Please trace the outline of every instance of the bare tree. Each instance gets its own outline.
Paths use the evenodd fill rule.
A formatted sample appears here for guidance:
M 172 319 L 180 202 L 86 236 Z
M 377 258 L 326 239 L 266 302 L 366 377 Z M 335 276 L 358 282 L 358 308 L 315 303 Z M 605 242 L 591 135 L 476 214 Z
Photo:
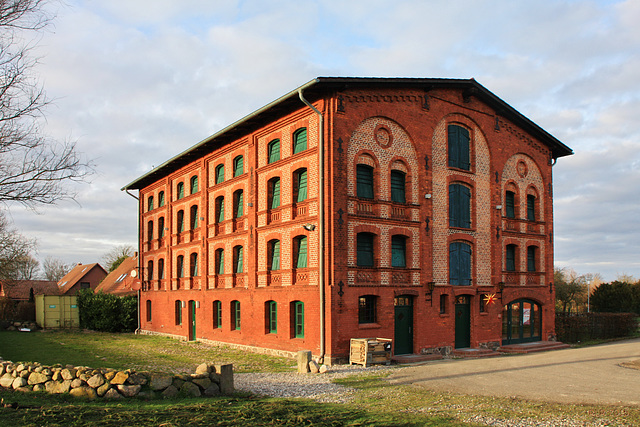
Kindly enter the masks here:
M 106 271 L 111 272 L 114 270 L 125 260 L 129 257 L 133 256 L 135 252 L 134 248 L 129 245 L 123 245 L 112 248 L 103 258 L 106 264 Z
M 43 261 L 42 268 L 44 277 L 46 280 L 58 282 L 61 279 L 73 268 L 73 264 L 67 264 L 63 261 L 57 258 L 49 256 Z
M 40 265 L 38 260 L 29 254 L 18 259 L 16 265 L 16 280 L 33 280 L 37 279 L 38 274 Z
M 19 275 L 19 266 L 21 261 L 30 256 L 31 251 L 35 248 L 35 241 L 26 238 L 12 228 L 10 222 L 2 211 L 0 211 L 0 280 L 6 281 L 17 280 Z
M 44 108 L 50 103 L 34 75 L 34 68 L 38 60 L 30 56 L 32 47 L 25 39 L 25 34 L 36 33 L 47 25 L 52 17 L 46 13 L 45 6 L 52 0 L 0 0 L 0 202 L 18 202 L 32 208 L 40 204 L 51 204 L 62 198 L 72 198 L 76 195 L 65 185 L 70 181 L 83 181 L 92 171 L 89 162 L 84 161 L 78 153 L 74 142 L 53 140 L 45 135 L 39 125 L 44 116 Z

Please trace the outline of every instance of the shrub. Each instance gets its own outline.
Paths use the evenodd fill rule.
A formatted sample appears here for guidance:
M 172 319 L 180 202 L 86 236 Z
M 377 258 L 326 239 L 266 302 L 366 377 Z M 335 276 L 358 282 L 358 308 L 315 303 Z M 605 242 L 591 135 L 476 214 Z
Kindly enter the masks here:
M 637 322 L 635 313 L 591 313 L 575 315 L 571 315 L 560 313 L 556 313 L 556 335 L 560 341 L 572 343 L 596 339 L 607 339 L 631 336 L 637 328 Z
M 640 316 L 640 283 L 631 284 L 624 282 L 615 281 L 611 283 L 601 283 L 592 293 L 590 299 L 590 303 L 592 311 L 605 313 L 635 313 Z
M 77 300 L 80 319 L 80 327 L 88 329 L 106 332 L 114 332 L 133 331 L 137 326 L 137 300 L 136 296 L 119 297 L 111 294 L 107 294 L 100 292 L 96 294 L 90 289 L 80 290 L 77 296 Z
M 10 298 L 6 297 L 0 297 L 0 320 L 8 321 L 9 320 L 13 320 L 15 313 L 15 303 Z

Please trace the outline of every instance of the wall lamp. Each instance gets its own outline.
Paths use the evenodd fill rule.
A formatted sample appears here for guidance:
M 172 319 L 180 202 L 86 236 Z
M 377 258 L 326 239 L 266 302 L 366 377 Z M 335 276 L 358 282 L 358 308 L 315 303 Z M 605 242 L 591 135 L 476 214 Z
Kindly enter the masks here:
M 316 227 L 314 224 L 310 224 L 310 223 L 308 224 L 304 224 L 303 227 L 305 230 L 310 231 L 314 231 Z
M 505 282 L 501 281 L 497 283 L 498 288 L 498 292 L 500 295 L 501 300 L 502 298 L 502 293 L 504 289 L 505 285 Z
M 433 304 L 433 294 L 435 287 L 435 282 L 431 281 L 432 282 L 427 282 L 427 292 L 426 297 L 428 297 L 430 302 L 431 302 L 431 307 Z

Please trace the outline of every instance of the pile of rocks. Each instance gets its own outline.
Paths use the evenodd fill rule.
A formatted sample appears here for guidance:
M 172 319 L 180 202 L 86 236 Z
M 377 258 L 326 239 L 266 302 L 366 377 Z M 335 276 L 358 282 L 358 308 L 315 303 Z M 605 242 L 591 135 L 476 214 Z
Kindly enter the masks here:
M 151 398 L 160 397 L 168 398 L 182 395 L 198 397 L 234 393 L 233 364 L 224 365 L 202 364 L 197 367 L 194 374 L 186 375 L 153 374 L 145 372 L 137 372 L 130 370 L 120 371 L 112 369 L 97 369 L 67 365 L 43 366 L 37 363 L 14 363 L 0 360 L 0 386 L 18 391 L 45 391 L 51 393 L 68 393 L 76 397 L 116 399 L 131 397 Z
M 13 322 L 10 322 L 3 328 L 9 331 L 22 330 L 36 331 L 35 330 L 39 329 L 38 324 L 37 326 L 36 322 L 30 321 L 17 321 Z
M 328 372 L 328 368 L 325 364 L 320 365 L 319 363 L 312 359 L 312 352 L 307 350 L 297 351 L 297 369 L 299 373 L 324 373 Z

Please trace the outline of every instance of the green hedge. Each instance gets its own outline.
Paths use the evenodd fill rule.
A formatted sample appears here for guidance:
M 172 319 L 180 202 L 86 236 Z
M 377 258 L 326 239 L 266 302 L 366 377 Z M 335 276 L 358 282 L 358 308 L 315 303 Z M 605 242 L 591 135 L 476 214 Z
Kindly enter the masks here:
M 631 336 L 636 330 L 638 326 L 638 322 L 635 313 L 604 313 L 570 314 L 556 313 L 556 333 L 558 340 L 567 343 L 573 343 L 596 339 L 607 339 Z
M 111 294 L 106 294 L 101 292 L 95 293 L 90 289 L 80 290 L 77 296 L 77 301 L 80 319 L 80 327 L 82 328 L 105 332 L 117 332 L 132 331 L 137 328 L 137 298 L 134 296 L 119 297 Z

